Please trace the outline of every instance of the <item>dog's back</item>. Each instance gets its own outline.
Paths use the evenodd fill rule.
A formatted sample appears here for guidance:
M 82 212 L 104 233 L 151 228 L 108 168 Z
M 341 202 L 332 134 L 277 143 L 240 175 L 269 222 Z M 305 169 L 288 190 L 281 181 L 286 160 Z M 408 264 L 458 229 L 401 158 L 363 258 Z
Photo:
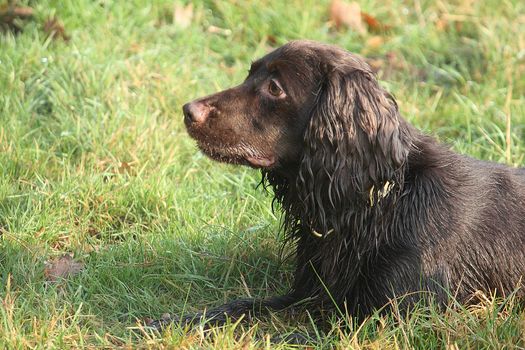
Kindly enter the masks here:
M 516 290 L 518 295 L 523 295 L 523 291 L 518 289 L 525 271 L 525 169 L 517 169 L 456 154 L 440 145 L 432 143 L 426 145 L 418 156 L 419 167 L 415 167 L 409 178 L 413 181 L 407 189 L 410 193 L 402 201 L 414 228 L 420 248 L 421 270 L 425 287 L 437 294 L 441 302 L 445 302 L 449 292 L 462 302 L 466 301 L 478 291 L 488 295 L 496 293 L 500 296 L 507 296 Z M 419 208 L 413 203 L 425 204 Z

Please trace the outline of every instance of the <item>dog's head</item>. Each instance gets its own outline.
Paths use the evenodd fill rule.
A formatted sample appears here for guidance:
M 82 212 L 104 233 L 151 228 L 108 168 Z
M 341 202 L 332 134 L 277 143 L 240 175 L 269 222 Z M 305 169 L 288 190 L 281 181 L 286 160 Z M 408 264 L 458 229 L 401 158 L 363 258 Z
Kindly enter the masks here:
M 243 83 L 233 88 L 191 102 L 183 106 L 185 123 L 190 134 L 197 142 L 202 151 L 213 159 L 233 163 L 250 165 L 254 167 L 270 168 L 288 163 L 298 159 L 303 136 L 318 90 L 322 74 L 319 70 L 319 48 L 312 43 L 302 42 L 292 42 L 280 48 L 252 63 L 248 76 Z
M 399 115 L 397 105 L 393 98 L 380 87 L 369 66 L 358 56 L 337 47 L 309 41 L 293 41 L 279 48 L 253 63 L 245 81 L 238 86 L 188 103 L 183 107 L 185 123 L 189 132 L 204 153 L 215 159 L 231 163 L 248 165 L 269 170 L 296 166 L 305 179 L 326 176 L 332 178 L 340 176 L 346 179 L 350 176 L 354 187 L 365 191 L 373 185 L 380 186 L 390 180 L 394 172 L 406 159 L 410 142 L 406 130 L 399 126 L 405 123 Z

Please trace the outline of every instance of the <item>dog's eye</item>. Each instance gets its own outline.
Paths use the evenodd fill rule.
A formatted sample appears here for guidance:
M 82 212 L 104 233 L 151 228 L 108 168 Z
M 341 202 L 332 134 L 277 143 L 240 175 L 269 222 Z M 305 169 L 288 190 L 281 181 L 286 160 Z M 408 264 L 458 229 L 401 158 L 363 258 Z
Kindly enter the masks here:
M 268 86 L 268 91 L 272 96 L 277 97 L 281 97 L 284 93 L 284 92 L 279 83 L 274 79 L 271 79 Z

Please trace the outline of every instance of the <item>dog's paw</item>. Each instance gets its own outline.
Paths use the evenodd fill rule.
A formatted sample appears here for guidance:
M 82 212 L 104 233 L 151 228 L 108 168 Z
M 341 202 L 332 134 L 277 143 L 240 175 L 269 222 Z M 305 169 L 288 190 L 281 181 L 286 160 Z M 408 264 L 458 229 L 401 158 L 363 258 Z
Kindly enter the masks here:
M 161 332 L 170 325 L 178 323 L 178 318 L 174 317 L 173 317 L 168 313 L 166 313 L 162 315 L 160 319 L 152 319 L 148 318 L 143 321 L 141 327 L 142 328 L 146 331 L 156 331 L 160 333 Z

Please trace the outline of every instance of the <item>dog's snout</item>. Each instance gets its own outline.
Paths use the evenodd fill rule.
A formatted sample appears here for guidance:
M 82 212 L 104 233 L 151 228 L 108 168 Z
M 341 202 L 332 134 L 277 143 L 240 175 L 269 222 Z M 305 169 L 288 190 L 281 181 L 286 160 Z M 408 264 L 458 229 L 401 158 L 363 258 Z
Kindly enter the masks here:
M 186 124 L 197 123 L 202 123 L 208 118 L 210 111 L 210 107 L 204 103 L 197 101 L 196 101 L 185 104 L 183 107 L 184 120 Z

